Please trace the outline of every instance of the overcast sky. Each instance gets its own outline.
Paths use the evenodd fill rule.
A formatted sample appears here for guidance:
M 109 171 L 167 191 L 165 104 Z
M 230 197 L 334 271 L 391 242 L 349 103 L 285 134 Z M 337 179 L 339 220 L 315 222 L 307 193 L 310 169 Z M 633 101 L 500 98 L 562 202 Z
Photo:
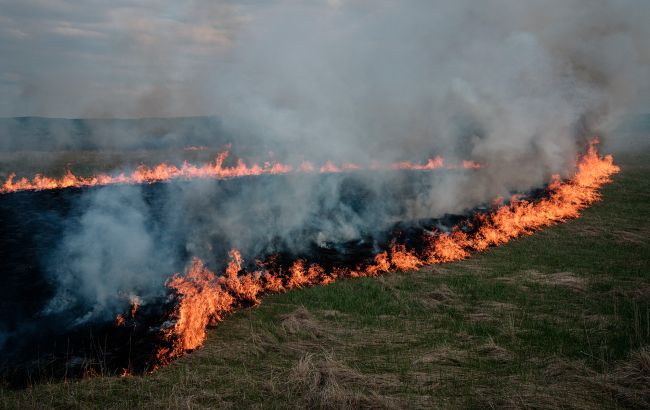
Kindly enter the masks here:
M 205 76 L 229 47 L 234 30 L 251 19 L 248 2 L 240 2 L 235 6 L 224 0 L 196 0 L 192 1 L 158 0 L 127 1 L 123 0 L 0 0 L 0 116 L 40 115 L 62 117 L 129 116 L 202 114 L 211 112 L 202 106 L 199 76 Z
M 473 30 L 466 21 L 498 21 L 491 14 L 502 15 L 508 25 L 519 16 L 526 29 L 547 30 L 552 33 L 567 33 L 566 40 L 571 44 L 578 37 L 569 30 L 576 22 L 583 24 L 586 19 L 593 19 L 593 33 L 606 39 L 623 57 L 610 59 L 630 66 L 629 56 L 647 58 L 647 41 L 636 46 L 617 30 L 643 27 L 647 14 L 647 0 L 619 0 L 522 2 L 506 0 L 493 0 L 479 3 L 460 1 L 457 8 L 454 1 L 410 1 L 408 7 L 392 0 L 190 0 L 0 0 L 0 117 L 34 115 L 57 117 L 118 117 L 173 116 L 216 114 L 215 90 L 228 86 L 228 74 L 232 77 L 233 67 L 228 68 L 230 54 L 237 46 L 238 35 L 248 27 L 262 25 L 269 20 L 294 27 L 283 34 L 282 27 L 273 27 L 267 31 L 277 37 L 267 43 L 257 38 L 256 43 L 272 49 L 262 50 L 249 47 L 249 52 L 272 56 L 276 45 L 288 44 L 285 57 L 289 62 L 295 50 L 309 53 L 312 49 L 301 43 L 300 37 L 324 29 L 334 29 L 345 34 L 340 38 L 366 41 L 366 37 L 356 35 L 354 26 L 382 8 L 398 10 L 393 16 L 403 13 L 415 22 L 434 13 L 442 15 L 428 23 L 444 26 L 462 12 L 465 17 L 449 39 L 419 38 L 417 32 L 436 32 L 423 24 L 410 31 L 409 22 L 397 17 L 383 29 L 370 32 L 375 37 L 384 37 L 389 45 L 374 56 L 393 53 L 392 35 L 395 25 L 412 34 L 420 50 L 434 43 L 451 48 L 480 41 L 483 34 L 478 32 L 462 45 L 456 39 Z M 293 19 L 305 19 L 305 24 L 273 15 L 275 4 L 283 4 L 282 13 L 286 15 L 299 8 L 304 10 Z M 337 26 L 319 25 L 317 20 L 323 15 L 338 13 L 345 17 L 336 19 Z M 337 38 L 337 33 L 328 33 L 325 42 Z M 409 42 L 396 44 L 408 51 Z M 310 36 L 317 47 L 321 37 Z M 647 91 L 648 86 L 640 83 L 634 85 Z M 589 54 L 593 50 L 581 49 L 580 53 Z M 270 64 L 283 68 L 270 58 Z

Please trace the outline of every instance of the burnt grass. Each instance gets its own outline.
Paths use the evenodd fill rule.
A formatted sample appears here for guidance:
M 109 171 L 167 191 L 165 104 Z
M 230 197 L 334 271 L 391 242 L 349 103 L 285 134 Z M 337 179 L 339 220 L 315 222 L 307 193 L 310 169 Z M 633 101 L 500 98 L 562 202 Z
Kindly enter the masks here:
M 119 314 L 125 319 L 123 325 L 116 325 L 115 316 L 117 312 L 77 323 L 89 310 L 84 304 L 72 305 L 61 311 L 48 312 L 48 303 L 55 294 L 57 269 L 65 269 L 67 261 L 53 256 L 52 249 L 57 249 L 67 230 L 74 226 L 85 208 L 88 196 L 100 189 L 114 190 L 121 186 L 103 188 L 81 188 L 12 193 L 0 196 L 0 256 L 4 273 L 0 281 L 0 327 L 10 332 L 3 346 L 4 354 L 0 361 L 0 378 L 12 387 L 23 387 L 43 381 L 70 380 L 91 375 L 144 374 L 157 367 L 156 352 L 171 342 L 162 338 L 161 328 L 172 322 L 176 295 L 164 287 L 161 278 L 159 296 L 142 300 L 136 316 L 130 317 L 129 308 Z M 326 245 L 311 243 L 299 252 L 289 249 L 279 238 L 270 250 L 260 255 L 272 271 L 286 273 L 295 260 L 300 259 L 308 263 L 317 263 L 329 271 L 337 267 L 352 267 L 372 263 L 377 249 L 388 249 L 391 239 L 420 251 L 424 248 L 424 232 L 460 225 L 471 230 L 471 219 L 462 215 L 444 215 L 440 218 L 400 222 L 364 235 L 360 240 Z M 166 222 L 163 211 L 166 200 L 165 191 L 170 184 L 159 183 L 140 186 L 150 217 L 149 223 L 160 225 L 162 231 L 176 238 L 190 235 Z M 337 180 L 342 186 L 341 202 L 361 212 L 375 199 L 352 175 L 340 174 L 307 176 L 310 183 Z M 231 196 L 239 194 L 241 189 L 259 188 L 269 182 L 289 183 L 297 177 L 279 176 L 258 177 L 204 182 L 218 185 L 219 193 Z M 413 196 L 422 178 L 429 179 L 425 173 L 404 171 L 400 177 L 405 183 L 383 192 L 394 199 Z M 191 258 L 182 246 L 183 239 L 176 241 L 177 264 L 164 270 L 169 274 L 181 271 Z M 223 255 L 212 269 L 220 273 L 226 265 L 229 246 L 218 239 L 211 244 L 211 252 Z M 251 218 L 249 225 L 263 230 L 263 217 Z M 316 237 L 313 227 L 304 227 L 304 237 Z M 257 268 L 255 261 L 248 260 L 245 268 L 250 271 Z M 216 204 L 210 211 L 228 215 Z M 545 190 L 538 190 L 530 196 L 541 196 Z M 183 184 L 188 182 L 175 180 L 172 184 Z M 217 197 L 211 203 L 220 204 Z
M 603 201 L 584 211 L 583 216 L 462 261 L 411 272 L 389 274 L 382 277 L 343 280 L 333 284 L 266 296 L 260 306 L 241 310 L 210 330 L 204 347 L 151 374 L 121 377 L 109 372 L 80 380 L 44 379 L 26 388 L 0 387 L 0 406 L 10 408 L 144 408 L 148 407 L 227 408 L 302 408 L 306 407 L 327 408 L 491 408 L 641 408 L 650 406 L 650 226 L 650 153 L 614 157 L 623 170 L 603 190 Z

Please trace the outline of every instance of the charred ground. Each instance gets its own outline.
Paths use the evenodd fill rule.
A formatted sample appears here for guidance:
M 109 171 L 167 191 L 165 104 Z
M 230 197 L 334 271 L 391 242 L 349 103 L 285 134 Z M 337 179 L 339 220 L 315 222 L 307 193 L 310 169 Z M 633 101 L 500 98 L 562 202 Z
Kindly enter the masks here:
M 140 186 L 149 217 L 146 224 L 159 225 L 159 231 L 166 234 L 158 240 L 168 243 L 175 238 L 173 249 L 175 264 L 166 265 L 159 282 L 159 295 L 140 300 L 136 315 L 129 315 L 127 302 L 124 312 L 116 311 L 88 320 L 80 320 L 93 309 L 83 303 L 69 305 L 59 311 L 49 309 L 48 305 L 59 289 L 55 277 L 70 261 L 57 259 L 56 252 L 66 234 L 82 216 L 88 197 L 98 190 L 121 190 L 120 186 L 101 188 L 73 188 L 54 190 L 17 192 L 0 196 L 0 258 L 3 268 L 0 309 L 0 324 L 7 337 L 0 362 L 0 375 L 15 388 L 44 380 L 67 380 L 97 374 L 141 374 L 156 368 L 156 350 L 167 343 L 161 338 L 161 329 L 169 319 L 175 304 L 175 294 L 163 287 L 164 277 L 183 270 L 191 257 L 183 246 L 192 230 L 167 221 L 165 214 L 166 191 L 175 185 L 193 183 L 186 180 Z M 271 241 L 267 248 L 254 250 L 255 255 L 266 261 L 274 272 L 287 272 L 296 259 L 318 264 L 328 270 L 337 267 L 352 267 L 372 262 L 377 249 L 388 249 L 391 240 L 396 240 L 412 249 L 421 249 L 426 245 L 422 240 L 426 232 L 448 229 L 462 222 L 470 223 L 469 216 L 448 214 L 436 219 L 401 221 L 362 234 L 361 239 L 334 243 L 309 243 L 300 249 L 293 248 L 280 238 Z M 247 177 L 228 180 L 198 182 L 219 186 L 205 202 L 212 205 L 203 211 L 228 217 L 229 207 L 220 199 L 257 191 L 272 182 L 284 191 L 283 184 L 299 183 L 308 184 L 334 183 L 340 186 L 340 207 L 316 209 L 316 213 L 328 213 L 332 219 L 341 218 L 342 209 L 352 209 L 356 215 L 364 216 L 364 210 L 379 202 L 399 204 L 401 200 L 414 197 L 423 184 L 430 184 L 430 175 L 417 171 L 401 171 L 400 183 L 378 191 L 368 190 L 357 178 L 361 173 L 349 174 Z M 218 236 L 209 238 L 213 269 L 223 271 L 232 244 L 221 242 Z M 243 228 L 249 230 L 267 230 L 267 217 L 274 212 L 272 203 L 262 213 L 259 206 L 247 218 Z M 320 226 L 306 226 L 294 235 L 314 239 Z M 529 197 L 542 196 L 544 190 L 530 192 Z M 118 325 L 115 319 L 118 312 L 125 320 Z M 256 261 L 248 261 L 246 269 L 254 269 Z M 387 212 L 400 214 L 399 208 Z

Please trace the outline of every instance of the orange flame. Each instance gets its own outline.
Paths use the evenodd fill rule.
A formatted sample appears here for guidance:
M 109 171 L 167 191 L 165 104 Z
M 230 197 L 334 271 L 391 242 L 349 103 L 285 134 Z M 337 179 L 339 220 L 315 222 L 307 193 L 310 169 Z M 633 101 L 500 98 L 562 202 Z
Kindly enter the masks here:
M 426 164 L 414 164 L 409 161 L 404 161 L 392 164 L 391 169 L 408 170 L 432 170 L 442 168 L 444 167 L 444 158 L 438 156 L 433 159 L 429 159 Z
M 396 163 L 386 166 L 381 166 L 375 163 L 367 167 L 345 161 L 339 167 L 333 161 L 328 161 L 323 165 L 317 168 L 310 162 L 304 161 L 297 167 L 278 162 L 265 162 L 261 165 L 256 163 L 248 165 L 242 159 L 238 159 L 235 166 L 223 166 L 230 152 L 224 151 L 217 154 L 213 162 L 198 166 L 185 162 L 179 167 L 165 163 L 158 164 L 150 168 L 144 165 L 139 166 L 129 174 L 121 173 L 117 175 L 101 174 L 88 177 L 77 176 L 69 168 L 61 178 L 57 178 L 36 174 L 32 179 L 24 178 L 16 179 L 16 174 L 12 172 L 0 187 L 0 194 L 29 190 L 37 191 L 42 190 L 62 189 L 74 187 L 87 187 L 120 184 L 148 184 L 168 181 L 176 179 L 194 179 L 199 178 L 228 179 L 237 177 L 287 174 L 295 171 L 306 172 L 335 173 L 355 171 L 366 169 L 374 170 L 383 168 L 401 170 L 429 171 L 444 167 L 444 159 L 439 156 L 433 159 L 429 159 L 425 164 L 416 164 L 406 161 Z M 463 161 L 464 168 L 478 168 L 481 166 L 471 161 Z M 454 165 L 447 168 L 455 168 Z
M 205 268 L 200 260 L 194 258 L 188 271 L 184 276 L 176 275 L 168 280 L 167 286 L 175 290 L 181 301 L 175 311 L 177 319 L 172 327 L 165 330 L 165 336 L 174 338 L 173 351 L 158 351 L 158 357 L 170 356 L 174 353 L 192 350 L 200 346 L 205 338 L 205 330 L 208 325 L 217 323 L 226 314 L 230 312 L 235 302 L 235 298 L 225 289 L 216 275 Z
M 106 174 L 101 174 L 85 178 L 75 175 L 68 169 L 63 177 L 57 179 L 38 174 L 31 180 L 26 178 L 16 179 L 16 173 L 11 173 L 0 189 L 0 193 L 7 193 L 26 190 L 41 190 L 116 184 L 140 184 L 160 182 L 175 179 L 183 179 L 206 178 L 223 179 L 247 176 L 257 176 L 265 174 L 285 174 L 292 171 L 292 166 L 275 162 L 267 162 L 262 165 L 257 164 L 247 165 L 242 159 L 238 160 L 235 166 L 228 167 L 223 165 L 230 152 L 224 151 L 217 155 L 214 161 L 200 166 L 194 165 L 184 162 L 181 167 L 164 163 L 159 164 L 150 168 L 143 165 L 139 166 L 129 175 L 123 173 L 114 176 Z
M 336 173 L 341 172 L 341 169 L 335 165 L 332 161 L 327 161 L 324 165 L 320 167 L 320 172 L 323 173 Z
M 139 297 L 137 296 L 132 296 L 131 299 L 131 304 L 130 315 L 131 319 L 133 319 L 138 310 L 139 306 L 141 302 Z
M 125 319 L 123 315 L 122 314 L 118 314 L 115 319 L 114 323 L 116 327 L 120 327 L 125 325 Z
M 478 169 L 482 167 L 481 164 L 475 162 L 470 160 L 463 160 L 463 168 L 468 169 Z
M 610 180 L 610 176 L 620 171 L 610 156 L 600 157 L 595 146 L 599 141 L 594 140 L 584 155 L 578 159 L 577 171 L 573 179 L 563 182 L 555 175 L 548 187 L 548 195 L 535 203 L 514 196 L 509 204 L 500 203 L 494 211 L 476 215 L 478 228 L 470 234 L 457 227 L 447 233 L 430 235 L 426 238 L 427 246 L 421 254 L 393 242 L 390 249 L 376 255 L 373 264 L 353 269 L 343 267 L 335 268 L 330 272 L 315 264 L 307 267 L 305 261 L 298 260 L 293 263 L 287 272 L 274 271 L 266 269 L 262 272 L 242 272 L 242 259 L 238 251 L 232 251 L 225 275 L 219 277 L 210 271 L 197 259 L 193 260 L 185 276 L 177 274 L 167 282 L 168 287 L 174 290 L 178 296 L 179 301 L 173 313 L 175 320 L 173 326 L 165 330 L 163 337 L 171 343 L 171 348 L 160 349 L 157 356 L 160 364 L 164 364 L 176 357 L 201 346 L 206 336 L 206 327 L 217 323 L 227 314 L 243 304 L 259 304 L 259 296 L 265 292 L 277 292 L 318 284 L 326 284 L 343 277 L 373 277 L 391 270 L 402 271 L 414 270 L 422 266 L 460 260 L 489 247 L 503 244 L 516 237 L 530 234 L 544 227 L 571 218 L 576 218 L 581 210 L 600 199 L 599 188 Z M 271 266 L 261 262 L 260 266 Z
M 313 172 L 315 171 L 315 167 L 314 166 L 311 162 L 307 161 L 303 161 L 299 167 L 300 171 L 305 172 Z

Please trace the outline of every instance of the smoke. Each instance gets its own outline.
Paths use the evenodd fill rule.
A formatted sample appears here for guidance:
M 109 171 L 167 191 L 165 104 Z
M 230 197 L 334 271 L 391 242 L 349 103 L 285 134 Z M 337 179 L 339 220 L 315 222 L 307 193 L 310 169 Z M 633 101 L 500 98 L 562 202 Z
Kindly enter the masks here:
M 225 30 L 214 40 L 220 48 L 199 47 L 190 54 L 169 36 L 155 36 L 156 25 L 132 24 L 144 53 L 134 53 L 133 44 L 114 57 L 139 57 L 149 86 L 116 96 L 108 91 L 91 104 L 95 113 L 120 113 L 125 97 L 134 115 L 169 115 L 214 113 L 219 119 L 219 136 L 227 135 L 230 142 L 247 141 L 246 151 L 261 157 L 271 150 L 280 161 L 352 161 L 360 163 L 423 160 L 441 154 L 451 164 L 467 158 L 487 165 L 482 171 L 432 174 L 413 180 L 389 173 L 328 177 L 264 178 L 224 183 L 208 181 L 171 184 L 157 191 L 158 199 L 153 205 L 138 188 L 91 190 L 52 256 L 58 262 L 52 275 L 59 290 L 50 310 L 81 302 L 91 315 L 118 310 L 127 295 L 152 296 L 161 291 L 163 280 L 193 254 L 217 265 L 229 247 L 240 248 L 249 260 L 281 249 L 303 254 L 314 247 L 327 250 L 347 241 L 364 241 L 376 247 L 392 224 L 464 212 L 498 197 L 544 185 L 552 174 L 569 175 L 577 153 L 594 134 L 609 135 L 624 116 L 650 108 L 648 26 L 644 18 L 650 14 L 650 2 L 629 0 L 550 0 L 535 3 L 510 0 L 463 1 L 370 1 L 362 0 L 305 2 L 280 0 L 227 5 L 228 13 L 217 13 Z M 222 2 L 202 13 L 200 1 L 187 9 L 173 26 L 184 34 L 193 17 L 203 25 Z M 103 148 L 111 133 L 97 132 Z M 125 78 L 122 86 L 142 79 L 135 75 Z M 124 139 L 137 141 L 142 136 L 136 133 Z
M 165 272 L 174 267 L 171 249 L 167 247 L 166 233 L 159 230 L 150 205 L 145 203 L 141 187 L 123 186 L 89 192 L 78 206 L 82 213 L 76 218 L 72 217 L 50 263 L 52 276 L 58 286 L 56 294 L 45 309 L 45 315 L 72 309 L 81 311 L 77 324 L 89 320 L 113 319 L 133 297 L 140 296 L 146 299 L 159 295 L 162 290 L 160 286 L 165 278 Z
M 323 158 L 403 159 L 438 154 L 453 158 L 470 157 L 493 165 L 495 175 L 486 185 L 499 184 L 504 191 L 541 183 L 550 173 L 567 171 L 577 149 L 576 140 L 608 130 L 618 117 L 649 94 L 639 89 L 647 76 L 650 59 L 644 39 L 649 33 L 639 17 L 650 10 L 646 2 L 624 2 L 546 1 L 543 6 L 503 0 L 483 2 L 479 5 L 472 1 L 343 2 L 320 4 L 287 1 L 261 8 L 254 21 L 237 32 L 227 63 L 216 77 L 214 104 L 233 134 L 252 133 L 277 142 L 278 146 L 292 145 L 298 155 L 306 152 Z

